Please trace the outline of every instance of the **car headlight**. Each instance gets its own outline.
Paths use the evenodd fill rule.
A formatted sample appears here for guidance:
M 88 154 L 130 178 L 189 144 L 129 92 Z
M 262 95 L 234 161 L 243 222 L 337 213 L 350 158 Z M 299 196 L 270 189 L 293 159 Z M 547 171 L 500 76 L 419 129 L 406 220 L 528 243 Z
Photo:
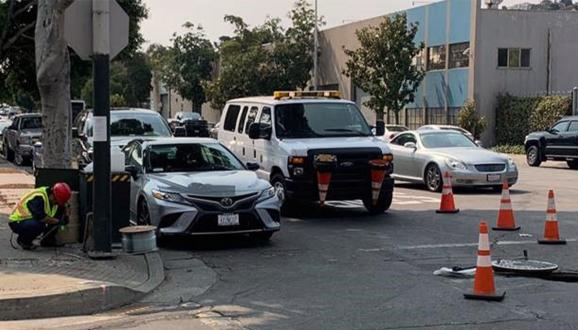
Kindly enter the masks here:
M 161 190 L 152 190 L 152 196 L 157 199 L 165 201 L 177 203 L 188 204 L 188 202 L 178 193 L 159 191 Z
M 516 165 L 514 161 L 511 157 L 508 157 L 508 164 L 509 168 L 516 168 Z
M 260 195 L 258 200 L 259 202 L 262 201 L 267 200 L 276 196 L 276 191 L 274 187 L 270 187 L 270 188 L 263 190 Z
M 457 170 L 463 170 L 467 169 L 467 167 L 465 163 L 455 160 L 446 160 L 446 164 L 451 168 Z

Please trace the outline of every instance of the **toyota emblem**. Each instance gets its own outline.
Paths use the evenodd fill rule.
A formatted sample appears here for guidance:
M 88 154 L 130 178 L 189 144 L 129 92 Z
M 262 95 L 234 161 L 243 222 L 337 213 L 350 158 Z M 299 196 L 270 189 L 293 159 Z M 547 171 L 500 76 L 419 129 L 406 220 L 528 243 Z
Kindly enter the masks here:
M 220 202 L 222 206 L 227 207 L 227 208 L 232 206 L 233 205 L 233 201 L 232 199 L 227 197 L 228 198 L 224 198 L 220 200 L 222 201 Z

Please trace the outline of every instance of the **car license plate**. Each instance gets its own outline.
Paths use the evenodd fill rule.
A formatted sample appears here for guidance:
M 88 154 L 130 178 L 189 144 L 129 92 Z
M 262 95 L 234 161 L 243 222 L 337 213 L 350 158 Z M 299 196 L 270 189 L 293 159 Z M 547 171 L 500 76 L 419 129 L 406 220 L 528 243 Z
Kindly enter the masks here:
M 501 180 L 501 174 L 488 174 L 487 177 L 487 181 L 490 182 L 500 182 Z
M 234 226 L 239 225 L 239 215 L 237 214 L 221 214 L 219 215 L 218 216 L 218 226 Z

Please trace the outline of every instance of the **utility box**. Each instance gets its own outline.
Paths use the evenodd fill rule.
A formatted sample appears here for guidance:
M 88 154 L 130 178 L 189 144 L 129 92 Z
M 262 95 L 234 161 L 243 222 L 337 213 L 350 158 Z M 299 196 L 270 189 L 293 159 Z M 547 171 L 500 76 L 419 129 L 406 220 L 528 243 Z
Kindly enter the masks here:
M 122 244 L 122 236 L 119 229 L 130 225 L 129 219 L 130 215 L 129 209 L 130 203 L 130 185 L 131 177 L 129 173 L 123 172 L 113 172 L 111 175 L 111 185 L 112 197 L 111 206 L 112 228 L 112 244 Z M 93 211 L 93 188 L 94 176 L 92 172 L 80 172 L 79 178 L 80 196 L 80 206 L 79 210 L 81 215 L 81 230 L 84 234 L 86 223 L 86 214 Z

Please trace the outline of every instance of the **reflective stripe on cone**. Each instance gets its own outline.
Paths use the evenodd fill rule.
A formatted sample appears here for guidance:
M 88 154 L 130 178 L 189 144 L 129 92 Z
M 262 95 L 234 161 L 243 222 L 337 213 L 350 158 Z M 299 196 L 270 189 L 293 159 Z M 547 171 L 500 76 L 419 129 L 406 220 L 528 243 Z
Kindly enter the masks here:
M 538 243 L 543 244 L 566 244 L 566 240 L 560 238 L 557 217 L 557 213 L 556 209 L 554 191 L 549 189 L 548 198 L 547 213 L 544 230 L 544 238 L 538 241 Z

